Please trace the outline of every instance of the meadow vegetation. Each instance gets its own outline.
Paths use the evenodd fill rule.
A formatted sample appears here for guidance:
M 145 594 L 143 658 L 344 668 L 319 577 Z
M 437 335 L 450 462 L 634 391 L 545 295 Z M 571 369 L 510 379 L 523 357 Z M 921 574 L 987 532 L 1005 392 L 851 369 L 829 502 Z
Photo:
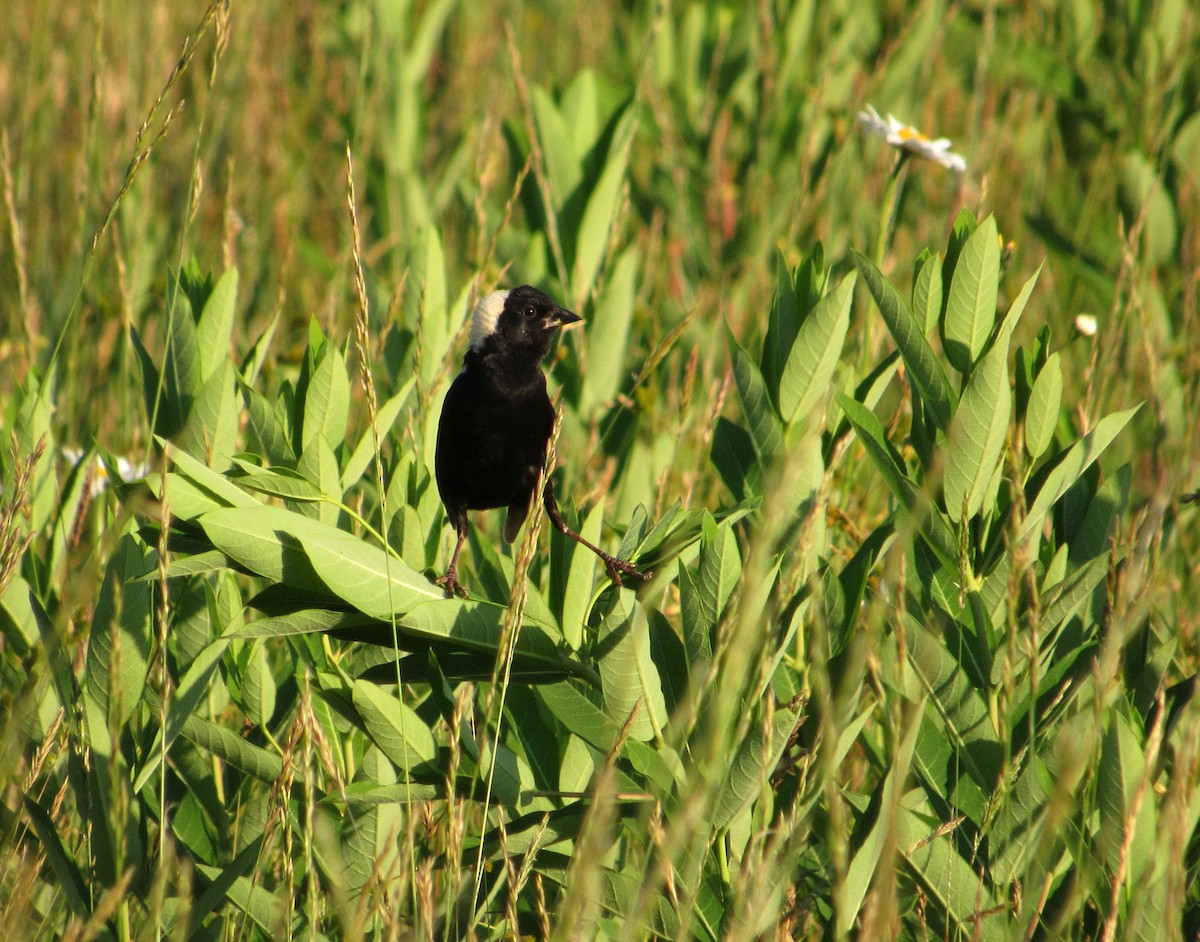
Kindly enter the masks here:
M 518 938 L 1085 940 L 1196 939 L 1200 928 L 1200 484 L 1200 35 L 1187 0 L 1116 4 L 842 0 L 464 3 L 457 0 L 5 2 L 0 22 L 0 925 L 26 939 Z M 460 566 L 471 598 L 447 600 L 435 585 L 453 543 L 431 474 L 437 415 L 465 348 L 470 307 L 490 289 L 524 283 L 539 285 L 586 321 L 564 335 L 547 367 L 561 416 L 553 475 L 567 517 L 587 538 L 655 573 L 647 585 L 614 587 L 595 558 L 534 517 L 514 546 L 500 544 L 501 513 L 478 517 Z M 965 173 L 892 148 L 856 120 L 868 103 L 954 145 Z

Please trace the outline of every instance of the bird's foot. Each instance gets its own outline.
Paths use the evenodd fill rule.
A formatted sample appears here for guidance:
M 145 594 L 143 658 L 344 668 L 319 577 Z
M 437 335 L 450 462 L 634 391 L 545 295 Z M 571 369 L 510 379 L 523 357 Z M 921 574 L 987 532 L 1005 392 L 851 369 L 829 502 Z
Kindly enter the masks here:
M 653 572 L 642 572 L 629 562 L 604 553 L 602 558 L 605 563 L 607 573 L 610 579 L 619 587 L 623 587 L 622 575 L 629 576 L 644 582 L 649 580 L 653 576 Z
M 435 584 L 444 588 L 447 594 L 447 598 L 452 598 L 456 595 L 463 598 L 467 598 L 467 592 L 458 579 L 455 568 L 451 567 L 445 575 L 435 580 Z

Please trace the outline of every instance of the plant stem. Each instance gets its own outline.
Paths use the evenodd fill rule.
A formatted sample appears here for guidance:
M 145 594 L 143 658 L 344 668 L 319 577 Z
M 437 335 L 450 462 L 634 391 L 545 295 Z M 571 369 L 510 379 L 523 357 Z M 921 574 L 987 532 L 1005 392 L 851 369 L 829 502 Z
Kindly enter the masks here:
M 903 170 L 910 155 L 908 151 L 899 150 L 890 173 L 882 206 L 876 242 L 875 264 L 882 270 L 892 228 L 893 218 L 897 206 Z

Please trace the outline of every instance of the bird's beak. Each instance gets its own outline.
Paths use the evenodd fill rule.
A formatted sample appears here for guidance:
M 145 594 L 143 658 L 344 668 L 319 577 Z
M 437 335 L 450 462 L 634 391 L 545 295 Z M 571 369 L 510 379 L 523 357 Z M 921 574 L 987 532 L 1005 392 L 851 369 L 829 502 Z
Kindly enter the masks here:
M 558 307 L 547 324 L 551 327 L 568 327 L 573 324 L 581 322 L 583 319 L 574 313 L 563 308 Z

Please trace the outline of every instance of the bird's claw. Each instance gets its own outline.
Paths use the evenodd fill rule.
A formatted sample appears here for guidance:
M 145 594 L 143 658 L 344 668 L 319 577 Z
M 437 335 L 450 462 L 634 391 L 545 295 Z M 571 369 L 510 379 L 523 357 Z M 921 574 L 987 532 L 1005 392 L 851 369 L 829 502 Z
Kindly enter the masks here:
M 452 598 L 457 595 L 462 598 L 467 598 L 467 592 L 458 579 L 455 570 L 451 569 L 443 576 L 435 580 L 435 584 L 445 589 L 448 598 Z
M 654 572 L 643 572 L 639 570 L 629 562 L 615 557 L 604 559 L 609 578 L 619 587 L 623 587 L 622 574 L 633 577 L 643 582 L 649 581 Z

